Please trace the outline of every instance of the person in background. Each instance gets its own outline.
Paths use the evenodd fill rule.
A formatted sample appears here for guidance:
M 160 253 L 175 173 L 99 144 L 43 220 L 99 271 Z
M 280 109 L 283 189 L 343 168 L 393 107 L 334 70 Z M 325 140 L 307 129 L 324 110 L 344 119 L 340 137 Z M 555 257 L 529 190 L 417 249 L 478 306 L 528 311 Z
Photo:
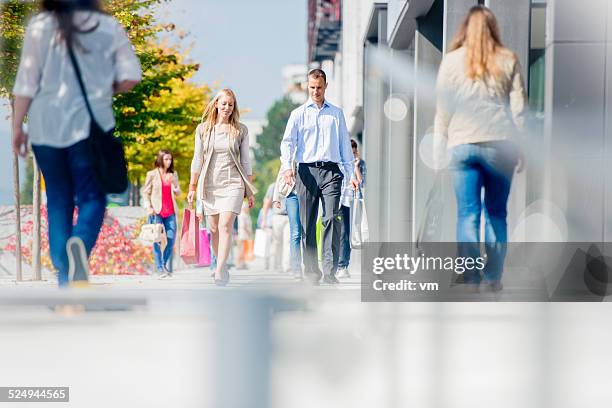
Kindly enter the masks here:
M 288 269 L 296 280 L 300 281 L 303 279 L 302 266 L 301 239 L 301 231 L 302 229 L 299 217 L 299 201 L 295 191 L 295 185 L 285 198 L 278 190 L 278 184 L 275 183 L 275 186 L 272 199 L 273 205 L 281 214 L 286 212 L 289 225 L 289 242 L 284 241 L 284 247 L 289 246 L 289 262 Z
M 242 210 L 238 218 L 238 228 L 236 244 L 238 256 L 237 257 L 237 262 L 236 269 L 247 269 L 245 257 L 245 242 L 253 239 L 253 232 L 252 223 L 250 215 L 250 210 L 247 203 L 243 203 Z
M 199 178 L 203 178 L 200 195 L 203 199 L 203 212 L 207 219 L 211 234 L 213 251 L 216 257 L 215 284 L 224 287 L 229 281 L 229 272 L 226 264 L 230 253 L 233 226 L 236 216 L 240 214 L 244 197 L 248 198 L 249 208 L 253 206 L 256 189 L 252 184 L 252 173 L 250 161 L 249 140 L 247 127 L 238 121 L 240 117 L 236 95 L 231 89 L 221 89 L 207 106 L 203 114 L 202 123 L 196 128 L 194 154 L 191 166 L 191 176 L 188 197 L 189 205 L 193 203 Z
M 172 277 L 173 268 L 172 263 L 173 252 L 177 231 L 176 212 L 178 211 L 178 207 L 176 203 L 175 196 L 181 193 L 177 172 L 174 169 L 174 165 L 172 153 L 168 150 L 160 150 L 155 161 L 155 168 L 147 173 L 142 195 L 144 204 L 149 217 L 149 223 L 159 223 L 164 225 L 166 236 L 166 245 L 162 253 L 161 243 L 154 243 L 153 245 L 156 270 L 160 278 L 165 278 Z
M 356 193 L 358 193 L 345 183 L 343 183 L 343 193 L 341 199 L 341 212 L 343 220 L 341 231 L 340 248 L 337 277 L 342 278 L 350 278 L 349 268 L 351 252 L 350 232 L 351 220 L 350 216 L 351 212 L 351 207 Z M 361 189 L 365 188 L 365 180 L 366 170 L 365 161 L 360 158 L 357 141 L 351 138 L 351 145 L 353 154 L 355 158 L 355 175 Z
M 367 171 L 365 160 L 361 158 L 360 152 L 358 148 L 358 144 L 355 139 L 351 139 L 351 145 L 352 149 L 355 159 L 355 166 L 356 176 L 359 183 L 360 188 L 364 189 L 366 185 L 366 181 Z
M 288 231 L 289 227 L 287 213 L 285 208 L 276 208 L 273 204 L 273 197 L 276 183 L 271 183 L 266 191 L 262 208 L 263 212 L 262 219 L 262 228 L 268 233 L 271 238 L 271 248 L 270 255 L 272 259 L 272 268 L 279 272 L 284 272 L 289 270 L 289 235 Z M 287 227 L 287 234 L 284 233 L 285 227 Z
M 96 242 L 105 215 L 106 197 L 95 179 L 88 151 L 88 139 L 91 119 L 66 47 L 73 49 L 85 82 L 87 96 L 90 101 L 94 116 L 103 130 L 110 131 L 115 125 L 112 106 L 113 95 L 131 90 L 141 79 L 140 63 L 125 31 L 118 21 L 103 11 L 99 0 L 39 0 L 42 12 L 32 18 L 26 28 L 21 58 L 13 90 L 14 110 L 12 129 L 14 151 L 26 158 L 29 141 L 46 184 L 50 252 L 53 265 L 58 270 L 58 285 L 65 288 L 70 281 L 86 283 L 89 273 L 88 258 Z M 28 134 L 22 129 L 26 115 L 28 116 Z M 78 208 L 78 217 L 75 226 L 73 220 L 74 208 Z
M 488 8 L 480 5 L 471 8 L 440 65 L 437 84 L 437 106 L 434 127 L 434 168 L 442 169 L 445 155 L 445 144 L 451 156 L 450 167 L 452 172 L 457 203 L 457 223 L 456 236 L 460 256 L 475 258 L 480 257 L 480 223 L 483 206 L 485 218 L 485 246 L 487 258 L 484 274 L 485 288 L 496 292 L 502 289 L 501 281 L 507 242 L 507 203 L 514 171 L 521 171 L 523 161 L 515 140 L 523 128 L 526 99 L 521 65 L 516 54 L 503 46 L 496 18 Z M 478 289 L 483 277 L 477 269 L 464 273 L 464 282 Z

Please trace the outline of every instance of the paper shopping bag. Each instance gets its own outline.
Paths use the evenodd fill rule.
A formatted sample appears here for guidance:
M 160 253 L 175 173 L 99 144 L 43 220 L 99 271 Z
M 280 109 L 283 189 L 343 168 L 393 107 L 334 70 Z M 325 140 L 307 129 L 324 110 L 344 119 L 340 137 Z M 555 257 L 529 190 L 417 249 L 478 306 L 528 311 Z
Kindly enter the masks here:
M 180 248 L 180 256 L 186 264 L 197 264 L 199 260 L 199 220 L 194 211 L 186 207 L 184 214 L 181 233 Z
M 209 234 L 206 228 L 199 228 L 199 247 L 198 266 L 204 267 L 206 266 L 210 266 L 211 262 L 211 252 Z

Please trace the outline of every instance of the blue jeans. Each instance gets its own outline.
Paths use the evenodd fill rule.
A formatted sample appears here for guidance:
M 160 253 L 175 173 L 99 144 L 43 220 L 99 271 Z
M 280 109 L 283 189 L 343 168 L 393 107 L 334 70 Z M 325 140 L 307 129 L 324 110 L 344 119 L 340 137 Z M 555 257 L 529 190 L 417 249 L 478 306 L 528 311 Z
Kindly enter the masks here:
M 68 285 L 68 259 L 66 249 L 66 243 L 69 238 L 75 235 L 83 240 L 88 257 L 96 242 L 105 215 L 106 199 L 94 177 L 87 150 L 87 141 L 84 140 L 66 148 L 56 148 L 39 145 L 31 146 L 45 181 L 48 213 L 48 230 L 51 260 L 58 273 L 58 283 L 60 287 Z M 78 209 L 77 223 L 73 226 L 73 217 L 75 205 Z
M 341 213 L 343 220 L 340 241 L 340 253 L 338 266 L 348 268 L 351 254 L 350 235 L 351 220 L 350 218 L 351 208 L 343 205 L 340 206 Z
M 294 190 L 286 197 L 286 208 L 288 216 L 290 229 L 290 247 L 291 269 L 292 273 L 296 276 L 301 277 L 302 273 L 301 246 L 301 225 L 299 215 L 299 200 Z
M 453 172 L 458 214 L 456 236 L 459 249 L 459 256 L 476 258 L 480 256 L 480 226 L 481 212 L 484 204 L 485 226 L 485 246 L 487 259 L 483 278 L 488 282 L 497 282 L 501 280 L 507 244 L 507 204 L 513 172 L 517 162 L 517 151 L 515 145 L 507 140 L 483 143 L 465 144 L 452 148 L 451 168 Z M 479 284 L 482 278 L 478 270 L 464 272 L 464 282 Z M 484 202 L 481 197 L 484 188 Z
M 161 243 L 154 243 L 153 246 L 154 257 L 157 271 L 162 273 L 165 270 L 172 274 L 172 264 L 173 248 L 176 237 L 177 226 L 175 213 L 164 218 L 157 214 L 156 214 L 149 217 L 149 223 L 158 223 L 163 224 L 166 232 L 167 244 L 162 254 Z

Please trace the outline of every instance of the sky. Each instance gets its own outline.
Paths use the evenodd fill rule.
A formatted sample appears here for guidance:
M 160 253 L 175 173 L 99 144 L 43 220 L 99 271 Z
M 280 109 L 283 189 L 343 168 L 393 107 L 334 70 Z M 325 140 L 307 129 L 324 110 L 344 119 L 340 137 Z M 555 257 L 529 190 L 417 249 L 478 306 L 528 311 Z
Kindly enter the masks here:
M 174 0 L 160 8 L 158 15 L 160 19 L 175 23 L 177 27 L 190 33 L 184 41 L 192 46 L 190 55 L 193 60 L 201 64 L 196 80 L 212 84 L 217 82 L 224 87 L 230 87 L 236 92 L 240 109 L 247 108 L 251 111 L 243 116 L 250 119 L 263 118 L 267 110 L 275 100 L 282 96 L 282 85 L 281 68 L 287 64 L 305 64 L 307 52 L 307 0 Z
M 264 118 L 267 111 L 274 101 L 282 96 L 282 66 L 289 64 L 306 64 L 307 0 L 172 0 L 158 8 L 157 14 L 160 21 L 171 22 L 189 35 L 180 43 L 190 47 L 189 56 L 195 62 L 200 64 L 200 71 L 194 76 L 195 81 L 206 83 L 217 88 L 230 86 L 236 93 L 241 110 L 250 109 L 243 116 L 244 120 Z M 0 144 L 0 172 L 5 175 L 0 178 L 0 205 L 12 204 L 12 170 L 10 146 L 10 127 L 6 117 L 4 106 L 0 106 L 0 133 L 4 142 Z

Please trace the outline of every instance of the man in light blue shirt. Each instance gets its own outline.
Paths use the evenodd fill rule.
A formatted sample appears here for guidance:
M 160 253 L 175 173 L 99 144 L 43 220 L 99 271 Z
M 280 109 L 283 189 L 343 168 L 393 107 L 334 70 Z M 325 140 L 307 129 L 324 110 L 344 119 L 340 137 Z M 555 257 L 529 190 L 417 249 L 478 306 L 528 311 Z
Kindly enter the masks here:
M 351 147 L 350 139 L 342 110 L 325 100 L 325 92 L 327 85 L 325 72 L 319 69 L 313 69 L 308 74 L 308 84 L 309 100 L 291 113 L 281 144 L 281 168 L 284 172 L 285 182 L 296 185 L 296 191 L 299 199 L 300 219 L 303 229 L 302 240 L 305 275 L 313 283 L 317 285 L 322 276 L 325 283 L 332 284 L 338 283 L 335 275 L 338 265 L 340 236 L 343 220 L 339 209 L 343 178 L 348 178 L 353 189 L 359 185 L 354 176 L 354 158 Z M 316 229 L 319 201 L 323 209 L 322 259 L 323 273 L 319 269 L 317 256 Z M 294 172 L 294 161 L 297 165 L 297 178 Z

